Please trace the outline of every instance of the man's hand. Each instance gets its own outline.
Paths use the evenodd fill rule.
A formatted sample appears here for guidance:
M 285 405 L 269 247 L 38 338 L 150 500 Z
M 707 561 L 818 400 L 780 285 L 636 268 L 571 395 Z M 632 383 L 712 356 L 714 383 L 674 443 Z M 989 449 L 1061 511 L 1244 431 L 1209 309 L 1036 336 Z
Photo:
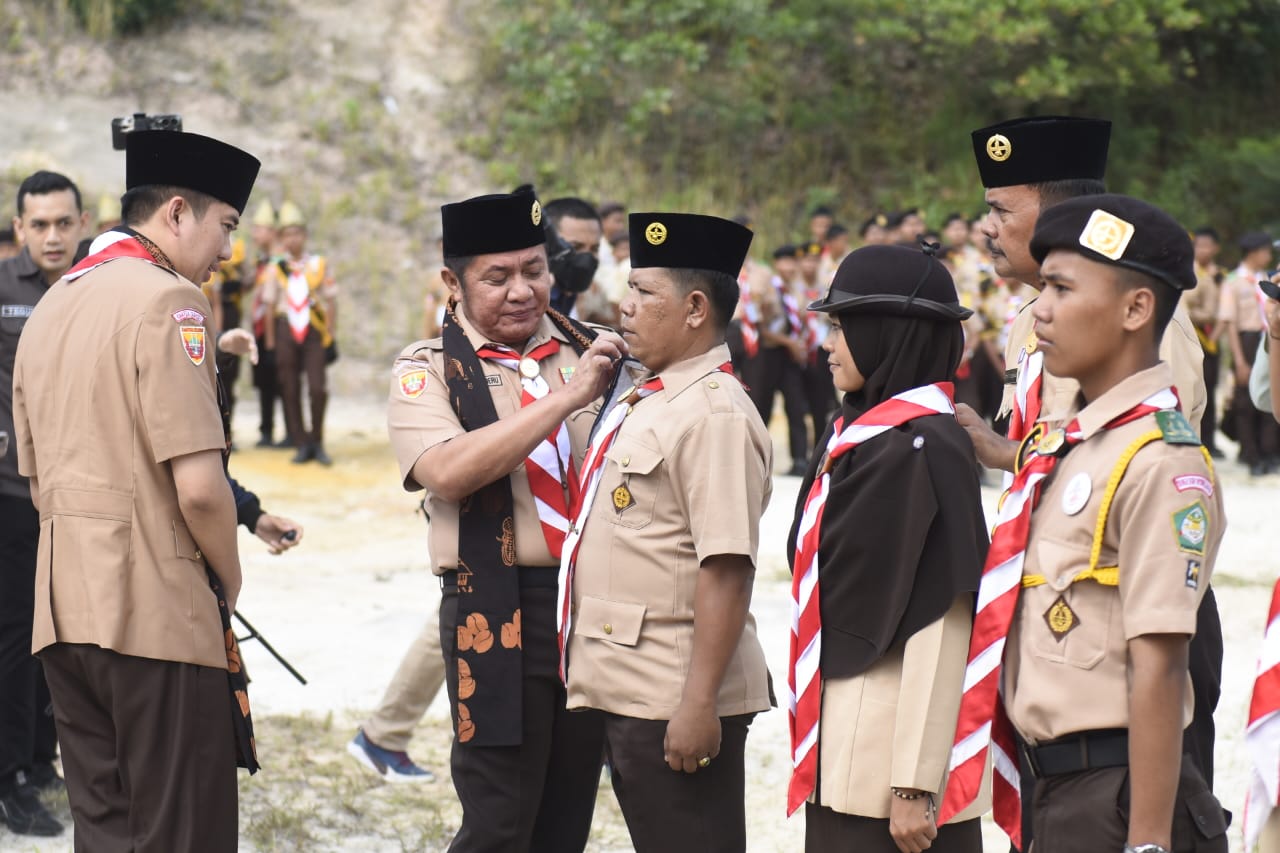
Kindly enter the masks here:
M 295 521 L 270 514 L 264 513 L 258 520 L 255 527 L 255 534 L 267 544 L 271 554 L 277 555 L 301 543 L 303 536 L 303 527 Z
M 1251 371 L 1251 367 L 1248 362 L 1241 359 L 1234 364 L 1233 369 L 1236 384 L 1244 388 L 1248 388 Z
M 988 468 L 1013 472 L 1019 443 L 1003 437 L 994 432 L 980 415 L 968 405 L 961 403 L 956 403 L 956 419 L 968 434 L 974 446 L 977 459 Z
M 664 758 L 672 770 L 693 773 L 699 769 L 699 760 L 706 758 L 714 760 L 719 755 L 721 738 L 721 724 L 714 705 L 698 705 L 682 702 L 668 724 L 664 742 Z
M 259 358 L 257 344 L 253 335 L 247 330 L 240 328 L 234 328 L 222 333 L 218 339 L 218 349 L 222 352 L 238 356 L 248 355 L 251 364 L 257 366 Z
M 931 796 L 922 796 L 917 799 L 905 799 L 892 794 L 889 820 L 890 824 L 890 833 L 898 849 L 904 853 L 920 853 L 931 848 L 933 840 L 938 836 Z M 913 789 L 898 789 L 907 794 L 921 793 Z
M 620 336 L 612 332 L 601 332 L 592 344 L 582 355 L 570 381 L 559 388 L 556 392 L 569 394 L 575 402 L 574 409 L 585 407 L 605 392 L 614 375 L 614 368 L 618 361 L 629 353 L 629 347 Z

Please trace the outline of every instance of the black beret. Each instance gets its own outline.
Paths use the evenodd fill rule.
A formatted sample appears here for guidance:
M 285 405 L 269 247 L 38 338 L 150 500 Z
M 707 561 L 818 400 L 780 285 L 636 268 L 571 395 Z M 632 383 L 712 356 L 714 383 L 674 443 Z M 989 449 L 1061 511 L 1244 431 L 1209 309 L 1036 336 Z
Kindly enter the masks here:
M 991 188 L 1073 179 L 1103 180 L 1106 168 L 1111 122 L 1105 120 L 1059 116 L 1047 116 L 1015 119 L 972 131 L 972 143 L 983 186 Z
M 772 254 L 773 259 L 786 258 L 795 258 L 797 253 L 796 245 L 786 244 L 775 249 Z
M 737 278 L 745 260 L 753 236 L 750 229 L 729 220 L 699 214 L 644 212 L 629 214 L 629 224 L 632 268 L 698 269 L 722 272 Z
M 544 243 L 546 238 L 541 206 L 531 187 L 523 186 L 511 193 L 485 195 L 442 206 L 443 254 L 446 258 L 465 257 L 514 251 L 530 248 Z
M 1271 236 L 1264 232 L 1258 231 L 1253 231 L 1245 234 L 1239 238 L 1239 247 L 1243 252 L 1248 253 L 1266 247 L 1271 246 L 1272 242 Z
M 859 235 L 864 237 L 869 229 L 873 226 L 877 226 L 883 228 L 887 227 L 888 223 L 888 218 L 882 213 L 876 213 L 863 222 L 859 230 Z
M 1053 249 L 1063 249 L 1076 252 L 1093 261 L 1131 269 L 1151 276 L 1180 291 L 1193 289 L 1196 285 L 1193 244 L 1185 229 L 1169 214 L 1142 200 L 1121 195 L 1108 194 L 1076 197 L 1052 206 L 1041 212 L 1030 245 L 1030 253 L 1041 264 Z
M 974 312 L 960 305 L 953 279 L 943 264 L 921 250 L 904 246 L 875 245 L 861 248 L 849 254 L 837 269 L 826 297 L 809 304 L 809 310 L 827 313 L 851 312 L 955 321 L 967 319 Z
M 159 130 L 131 132 L 126 137 L 126 190 L 144 186 L 171 186 L 203 193 L 234 207 L 238 212 L 243 213 L 260 168 L 260 160 L 235 147 L 212 138 L 192 133 Z

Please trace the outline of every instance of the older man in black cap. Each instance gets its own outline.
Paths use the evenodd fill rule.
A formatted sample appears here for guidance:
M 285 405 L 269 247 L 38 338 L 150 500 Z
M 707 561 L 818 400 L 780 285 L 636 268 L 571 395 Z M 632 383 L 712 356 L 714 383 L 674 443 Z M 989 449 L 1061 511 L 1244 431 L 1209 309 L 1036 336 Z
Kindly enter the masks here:
M 219 412 L 208 319 L 212 310 L 197 285 L 231 255 L 230 239 L 258 173 L 258 160 L 228 144 L 194 134 L 151 130 L 128 136 L 124 227 L 99 236 L 87 257 L 48 291 L 27 321 L 14 368 L 14 411 L 19 465 L 41 514 L 32 649 L 41 656 L 54 705 L 78 850 L 235 851 L 238 833 L 236 764 L 256 769 L 247 695 L 229 620 L 241 587 L 235 504 L 223 468 L 224 434 Z
M 737 277 L 751 240 L 751 230 L 725 219 L 681 213 L 633 213 L 630 217 L 632 260 L 628 297 L 620 305 L 623 337 L 642 366 L 596 428 L 582 471 L 582 493 L 561 559 L 560 632 L 567 660 L 568 706 L 581 712 L 605 712 L 605 737 L 614 787 L 637 852 L 738 851 L 745 849 L 744 746 L 751 718 L 773 705 L 769 679 L 750 609 L 760 521 L 770 495 L 772 442 L 748 394 L 732 373 L 724 333 L 739 299 Z
M 431 564 L 442 583 L 440 626 L 455 733 L 451 762 L 453 782 L 463 808 L 463 821 L 450 849 L 458 851 L 582 851 L 587 839 L 599 777 L 603 720 L 598 713 L 568 713 L 559 676 L 555 610 L 558 566 L 578 489 L 578 471 L 600 397 L 627 347 L 615 334 L 586 327 L 549 308 L 551 285 L 540 204 L 531 189 L 481 197 L 443 206 L 444 279 L 451 293 L 440 337 L 406 346 L 394 364 L 389 401 L 388 426 L 406 490 L 426 489 Z

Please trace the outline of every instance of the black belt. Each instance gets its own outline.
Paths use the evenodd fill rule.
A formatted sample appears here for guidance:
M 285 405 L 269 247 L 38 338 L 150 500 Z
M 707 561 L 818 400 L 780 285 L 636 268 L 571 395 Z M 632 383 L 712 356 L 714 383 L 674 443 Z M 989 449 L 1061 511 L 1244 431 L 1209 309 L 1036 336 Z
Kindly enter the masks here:
M 513 570 L 517 572 L 520 588 L 558 588 L 559 566 L 516 566 Z M 457 570 L 451 569 L 442 573 L 439 577 L 441 590 L 457 590 Z
M 1025 746 L 1024 754 L 1034 777 L 1039 778 L 1113 767 L 1127 766 L 1129 762 L 1129 745 L 1127 728 L 1081 732 L 1038 744 Z

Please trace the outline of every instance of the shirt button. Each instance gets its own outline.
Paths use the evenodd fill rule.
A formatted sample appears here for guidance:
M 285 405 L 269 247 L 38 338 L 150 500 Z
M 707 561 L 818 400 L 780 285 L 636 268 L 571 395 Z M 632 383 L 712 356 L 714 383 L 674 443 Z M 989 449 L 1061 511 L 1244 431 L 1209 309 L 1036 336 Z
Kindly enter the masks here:
M 195 552 L 195 559 L 198 560 L 204 559 L 202 553 L 198 548 Z
M 719 389 L 719 383 L 715 381 L 708 382 L 708 387 L 712 389 Z
M 629 466 L 630 460 L 630 456 L 624 456 L 621 461 L 622 468 Z
M 603 630 L 606 635 L 611 635 L 613 631 L 613 627 L 610 622 L 603 625 Z
M 1071 584 L 1071 578 L 1065 575 L 1053 580 L 1050 584 L 1053 589 L 1060 592 L 1065 591 Z

